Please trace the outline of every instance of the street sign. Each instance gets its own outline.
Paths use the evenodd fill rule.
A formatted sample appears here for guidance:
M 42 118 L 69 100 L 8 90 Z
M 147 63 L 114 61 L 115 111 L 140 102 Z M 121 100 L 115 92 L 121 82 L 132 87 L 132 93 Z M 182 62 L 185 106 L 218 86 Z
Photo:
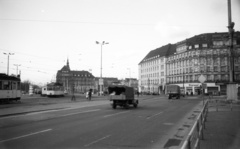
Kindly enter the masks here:
M 203 83 L 207 80 L 206 79 L 202 74 L 198 79 L 200 83 Z

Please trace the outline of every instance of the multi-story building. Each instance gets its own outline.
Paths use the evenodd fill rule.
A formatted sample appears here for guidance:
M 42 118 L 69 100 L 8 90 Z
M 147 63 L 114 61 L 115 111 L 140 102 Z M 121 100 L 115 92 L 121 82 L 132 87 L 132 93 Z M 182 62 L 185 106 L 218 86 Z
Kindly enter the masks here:
M 226 94 L 226 83 L 229 82 L 229 56 L 230 50 L 229 35 L 226 31 L 225 33 L 211 33 L 201 34 L 182 41 L 175 44 L 169 44 L 155 50 L 149 52 L 145 58 L 139 63 L 139 90 L 142 92 L 161 92 L 166 84 L 174 84 L 179 85 L 186 94 L 200 94 L 201 84 L 198 79 L 202 74 L 206 80 L 205 83 L 207 87 L 204 92 L 211 92 L 215 94 Z M 240 32 L 235 32 L 234 34 L 233 43 L 234 67 L 234 82 L 240 83 Z
M 229 62 L 230 46 L 228 33 L 207 33 L 205 34 L 201 34 L 177 43 L 176 46 L 176 52 L 168 57 L 166 62 L 167 72 L 167 84 L 176 84 L 180 86 L 184 90 L 186 94 L 200 94 L 201 84 L 198 79 L 202 74 L 206 80 L 205 83 L 207 87 L 204 91 L 208 93 L 210 92 L 214 94 L 226 94 L 226 83 L 229 82 Z M 240 32 L 236 32 L 234 35 L 233 45 L 234 45 L 233 51 L 234 55 L 234 81 L 239 83 L 240 79 Z
M 83 93 L 89 90 L 90 89 L 95 89 L 95 81 L 94 83 L 95 78 L 92 74 L 87 71 L 73 71 L 71 70 L 69 65 L 69 61 L 67 59 L 67 63 L 66 65 L 62 67 L 62 69 L 57 72 L 56 78 L 56 82 L 63 84 L 65 90 L 69 93 L 73 92 Z
M 176 45 L 174 44 L 170 44 L 166 45 L 156 49 L 149 52 L 138 65 L 139 65 L 139 80 L 138 87 L 139 92 L 146 93 L 163 93 L 164 87 L 166 83 L 166 60 L 168 56 L 176 52 Z

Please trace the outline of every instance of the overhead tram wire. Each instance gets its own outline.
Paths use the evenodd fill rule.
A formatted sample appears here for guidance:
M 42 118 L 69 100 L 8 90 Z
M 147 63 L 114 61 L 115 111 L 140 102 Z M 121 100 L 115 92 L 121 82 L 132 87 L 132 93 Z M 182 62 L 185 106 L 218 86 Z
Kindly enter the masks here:
M 62 23 L 79 24 L 91 24 L 95 25 L 93 24 L 100 25 L 124 25 L 135 26 L 133 25 L 138 26 L 154 26 L 157 24 L 155 23 L 156 24 L 146 23 L 122 23 L 116 22 L 118 23 L 110 22 L 98 22 L 82 21 L 70 21 L 54 20 L 43 20 L 27 19 L 12 19 L 0 18 L 0 21 L 11 21 L 28 22 L 34 22 L 57 23 Z M 225 29 L 225 26 L 215 25 L 197 25 L 181 24 L 177 25 L 177 24 L 172 25 L 166 24 L 167 25 L 163 25 L 161 26 L 166 26 L 173 27 L 171 26 L 177 27 L 175 26 L 181 27 L 185 27 L 183 26 L 190 27 L 210 27 L 208 28 L 224 27 Z
M 16 54 L 21 53 L 22 53 L 21 55 L 29 56 L 36 57 L 43 59 L 43 58 L 49 60 L 51 60 L 51 64 L 53 62 L 59 63 L 57 64 L 61 63 L 61 64 L 65 62 L 65 60 L 59 60 L 61 59 L 57 60 L 51 59 L 51 57 L 45 57 L 33 55 L 23 53 L 24 52 L 15 52 L 14 50 L 14 53 L 18 53 Z M 34 62 L 36 61 L 31 61 L 32 63 L 41 65 L 45 66 L 49 66 L 49 64 L 47 65 L 42 64 L 40 61 L 40 63 Z M 28 62 L 30 61 L 24 60 L 21 59 L 21 60 L 14 58 L 16 59 L 12 59 L 15 60 L 23 62 Z M 7 50 L 0 49 L 0 51 L 1 51 L 10 52 Z M 83 65 L 86 67 L 92 67 L 88 65 L 87 65 Z M 4 57 L 3 59 L 8 59 Z
M 46 59 L 50 59 L 53 60 L 51 59 L 52 57 L 36 56 L 36 55 L 27 54 L 23 52 L 10 51 L 12 52 L 23 55 L 31 56 L 41 58 L 42 60 L 42 58 Z M 5 51 L 10 52 L 7 50 L 0 49 L 0 51 L 4 51 L 7 52 Z M 62 60 L 54 60 L 57 61 L 62 62 Z

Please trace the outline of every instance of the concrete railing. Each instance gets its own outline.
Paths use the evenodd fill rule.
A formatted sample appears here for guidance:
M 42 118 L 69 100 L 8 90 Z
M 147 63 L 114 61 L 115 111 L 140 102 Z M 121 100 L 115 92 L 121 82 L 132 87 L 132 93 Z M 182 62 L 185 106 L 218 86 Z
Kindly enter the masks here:
M 202 140 L 204 139 L 203 130 L 205 127 L 205 121 L 207 120 L 208 106 L 208 100 L 206 100 L 202 110 L 201 111 L 188 135 L 181 148 L 182 149 L 195 149 L 200 148 L 200 139 Z

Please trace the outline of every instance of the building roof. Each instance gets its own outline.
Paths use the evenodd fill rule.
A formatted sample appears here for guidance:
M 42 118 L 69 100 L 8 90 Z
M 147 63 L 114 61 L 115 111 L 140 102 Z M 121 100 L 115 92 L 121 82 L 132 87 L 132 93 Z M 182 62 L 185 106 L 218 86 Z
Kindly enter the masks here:
M 148 60 L 155 59 L 155 58 L 168 56 L 170 54 L 174 54 L 172 53 L 176 52 L 176 45 L 174 44 L 169 44 L 165 45 L 161 47 L 151 51 L 147 54 L 139 64 L 140 64 L 145 61 Z
M 90 72 L 86 71 L 82 70 L 84 71 L 71 71 L 71 74 L 76 75 L 82 76 L 83 77 L 94 77 Z
M 10 76 L 3 73 L 0 73 L 0 80 L 6 80 L 17 81 L 21 81 L 19 77 L 14 76 Z
M 143 58 L 139 64 L 140 64 L 146 61 L 161 57 L 167 57 L 174 54 L 176 51 L 177 46 L 182 45 L 180 44 L 185 44 L 188 46 L 197 44 L 201 45 L 203 44 L 207 44 L 212 47 L 213 43 L 212 41 L 217 41 L 228 40 L 229 38 L 229 33 L 227 32 L 222 32 L 218 33 L 216 32 L 214 33 L 205 33 L 194 36 L 187 39 L 179 42 L 175 44 L 168 44 L 156 49 L 151 51 Z M 239 31 L 235 31 L 234 33 L 234 37 L 236 40 L 238 45 L 240 42 L 240 33 Z

